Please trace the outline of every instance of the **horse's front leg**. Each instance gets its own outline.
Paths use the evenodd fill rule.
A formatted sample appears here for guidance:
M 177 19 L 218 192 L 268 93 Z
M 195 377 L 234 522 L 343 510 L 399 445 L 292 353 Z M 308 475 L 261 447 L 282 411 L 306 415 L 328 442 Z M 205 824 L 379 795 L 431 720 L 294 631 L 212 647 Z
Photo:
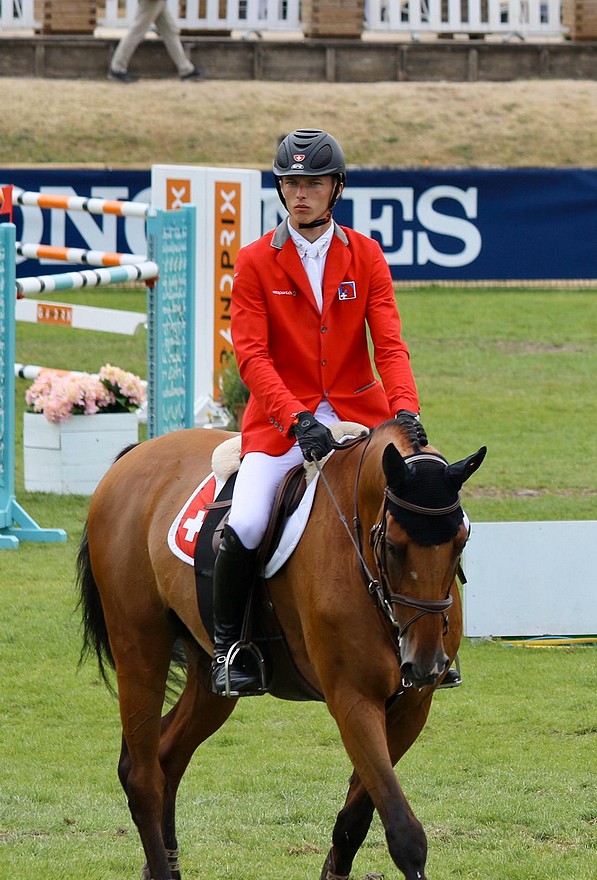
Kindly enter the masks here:
M 412 812 L 394 772 L 393 764 L 398 757 L 399 747 L 394 746 L 390 755 L 386 732 L 385 707 L 360 694 L 345 693 L 327 703 L 336 720 L 346 749 L 361 783 L 378 813 L 384 827 L 390 856 L 407 880 L 426 880 L 425 870 L 427 843 L 423 828 Z M 339 824 L 334 833 L 333 863 L 322 876 L 327 880 L 347 877 L 355 854 L 367 831 L 371 808 L 365 794 L 355 786 L 354 805 L 347 803 L 344 816 L 340 814 L 338 818 Z M 351 842 L 341 840 L 347 824 L 352 826 L 354 836 Z

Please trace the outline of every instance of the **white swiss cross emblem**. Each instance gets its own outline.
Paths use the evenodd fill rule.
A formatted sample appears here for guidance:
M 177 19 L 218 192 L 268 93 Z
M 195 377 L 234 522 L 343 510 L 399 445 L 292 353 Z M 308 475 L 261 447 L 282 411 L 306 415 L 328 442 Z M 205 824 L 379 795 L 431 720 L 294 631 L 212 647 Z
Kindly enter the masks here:
M 200 530 L 206 515 L 206 510 L 198 510 L 196 514 L 193 518 L 190 517 L 186 519 L 182 525 L 182 528 L 185 532 L 185 541 L 192 543 L 196 537 Z

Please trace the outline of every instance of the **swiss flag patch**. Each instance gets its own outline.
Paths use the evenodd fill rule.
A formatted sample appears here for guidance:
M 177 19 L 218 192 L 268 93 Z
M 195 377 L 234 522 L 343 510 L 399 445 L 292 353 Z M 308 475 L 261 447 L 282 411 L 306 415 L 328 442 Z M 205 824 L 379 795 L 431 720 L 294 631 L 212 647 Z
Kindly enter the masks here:
M 198 535 L 207 514 L 206 505 L 213 503 L 221 486 L 212 472 L 205 479 L 195 490 L 174 521 L 169 531 L 168 542 L 171 550 L 176 556 L 191 565 L 194 565 L 194 553 Z

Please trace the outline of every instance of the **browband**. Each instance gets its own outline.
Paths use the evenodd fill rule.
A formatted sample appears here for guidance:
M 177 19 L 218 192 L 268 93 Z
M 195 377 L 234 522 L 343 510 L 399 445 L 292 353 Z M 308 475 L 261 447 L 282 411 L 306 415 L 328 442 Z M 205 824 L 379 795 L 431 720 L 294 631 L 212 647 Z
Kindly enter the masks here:
M 412 512 L 428 515 L 445 515 L 454 512 L 459 508 L 461 503 L 460 494 L 458 494 L 457 500 L 450 506 L 442 508 L 429 508 L 410 503 L 398 497 L 387 487 L 384 491 L 387 498 L 396 505 Z

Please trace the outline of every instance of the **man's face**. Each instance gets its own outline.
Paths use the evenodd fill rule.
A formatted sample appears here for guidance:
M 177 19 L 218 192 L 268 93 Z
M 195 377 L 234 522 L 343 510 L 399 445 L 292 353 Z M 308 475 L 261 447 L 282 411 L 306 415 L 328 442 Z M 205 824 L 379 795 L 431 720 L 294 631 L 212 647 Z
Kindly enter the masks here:
M 310 223 L 325 217 L 327 213 L 334 188 L 335 179 L 332 175 L 318 176 L 309 176 L 298 175 L 283 177 L 281 183 L 282 191 L 290 217 L 291 225 L 298 230 L 300 224 Z

